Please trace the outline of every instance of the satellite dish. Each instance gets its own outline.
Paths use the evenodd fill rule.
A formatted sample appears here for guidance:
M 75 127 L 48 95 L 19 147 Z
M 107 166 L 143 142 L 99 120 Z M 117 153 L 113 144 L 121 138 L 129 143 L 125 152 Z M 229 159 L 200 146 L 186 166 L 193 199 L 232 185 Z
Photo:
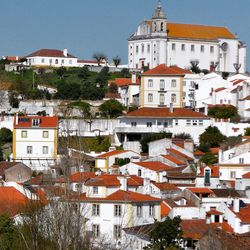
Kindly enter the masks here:
M 222 42 L 221 48 L 225 53 L 228 49 L 228 43 L 224 42 L 223 44 Z

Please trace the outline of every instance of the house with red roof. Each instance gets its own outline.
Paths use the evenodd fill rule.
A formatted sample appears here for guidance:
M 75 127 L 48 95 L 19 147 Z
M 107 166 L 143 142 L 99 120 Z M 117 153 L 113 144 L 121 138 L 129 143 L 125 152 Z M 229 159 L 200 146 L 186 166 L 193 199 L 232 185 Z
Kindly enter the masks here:
M 40 49 L 40 50 L 33 52 L 30 54 L 26 56 L 27 60 L 27 65 L 34 67 L 78 67 L 78 58 L 68 53 L 68 49 L 59 50 L 57 49 Z
M 119 117 L 120 123 L 115 129 L 115 132 L 119 141 L 122 143 L 125 141 L 141 140 L 140 139 L 143 135 L 151 133 L 159 133 L 161 132 L 172 133 L 173 135 L 182 133 L 184 132 L 190 134 L 192 138 L 195 143 L 199 142 L 199 135 L 203 133 L 207 127 L 211 125 L 211 119 L 202 113 L 196 112 L 190 109 L 185 108 L 163 107 L 144 107 L 130 112 L 123 116 Z
M 15 115 L 14 119 L 13 130 L 13 152 L 12 161 L 22 162 L 33 170 L 38 171 L 46 171 L 50 169 L 50 167 L 55 165 L 57 158 L 57 151 L 58 129 L 58 117 L 40 116 L 21 116 Z
M 133 151 L 129 150 L 111 150 L 111 151 L 98 155 L 95 159 L 95 168 L 96 170 L 100 170 L 107 173 L 111 171 L 111 166 L 115 165 L 117 159 L 126 159 L 129 161 L 137 161 L 140 159 L 140 155 L 137 153 Z
M 221 187 L 220 180 L 220 171 L 219 166 L 198 166 L 196 180 L 195 179 L 196 187 L 203 187 L 216 188 Z

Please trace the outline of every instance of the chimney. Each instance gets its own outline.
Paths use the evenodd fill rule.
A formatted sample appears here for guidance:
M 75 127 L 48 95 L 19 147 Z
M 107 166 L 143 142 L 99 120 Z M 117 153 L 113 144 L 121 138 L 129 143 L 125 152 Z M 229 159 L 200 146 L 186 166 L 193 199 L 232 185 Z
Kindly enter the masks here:
M 128 177 L 124 176 L 120 176 L 116 178 L 120 181 L 121 186 L 120 187 L 121 190 L 126 191 L 128 190 L 127 181 Z
M 132 73 L 132 84 L 135 84 L 136 82 L 136 72 L 134 70 Z
M 169 109 L 170 113 L 173 113 L 174 111 L 173 103 L 170 103 L 170 108 Z
M 207 115 L 208 115 L 208 104 L 206 103 L 204 103 L 204 114 Z
M 233 211 L 237 213 L 239 212 L 240 208 L 240 202 L 239 198 L 235 198 L 233 201 Z
M 63 54 L 66 58 L 68 55 L 68 50 L 67 49 L 63 49 Z
M 190 152 L 193 153 L 194 151 L 194 144 L 192 140 L 191 139 L 188 139 L 184 140 L 184 149 L 185 149 Z

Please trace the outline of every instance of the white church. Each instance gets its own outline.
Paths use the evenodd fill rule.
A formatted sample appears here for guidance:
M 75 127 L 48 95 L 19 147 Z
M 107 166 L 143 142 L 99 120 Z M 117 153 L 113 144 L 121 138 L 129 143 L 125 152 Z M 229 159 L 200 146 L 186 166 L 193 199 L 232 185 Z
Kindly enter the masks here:
M 165 14 L 160 0 L 159 1 L 152 19 L 143 21 L 138 27 L 136 31 L 128 40 L 128 64 L 131 69 L 139 69 L 145 67 L 153 68 L 161 64 L 166 64 L 167 66 L 176 65 L 182 68 L 190 68 L 191 62 L 197 65 L 201 69 L 206 69 L 210 71 L 234 73 L 237 72 L 242 73 L 246 73 L 246 44 L 240 41 L 237 36 L 230 31 L 225 27 L 174 23 L 169 22 Z

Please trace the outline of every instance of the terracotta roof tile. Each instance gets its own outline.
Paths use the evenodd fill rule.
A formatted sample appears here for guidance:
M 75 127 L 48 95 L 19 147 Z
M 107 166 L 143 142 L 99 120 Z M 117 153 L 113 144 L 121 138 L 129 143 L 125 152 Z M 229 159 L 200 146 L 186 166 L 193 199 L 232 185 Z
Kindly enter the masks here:
M 186 188 L 189 190 L 194 193 L 201 193 L 205 194 L 205 193 L 209 194 L 213 194 L 213 191 L 211 189 L 207 188 L 203 188 L 193 187 L 189 187 L 191 188 Z
M 97 175 L 93 172 L 80 172 L 72 174 L 69 178 L 71 183 L 72 182 L 81 183 L 86 181 L 87 180 L 91 178 L 95 178 L 96 176 Z
M 102 159 L 107 158 L 111 156 L 118 155 L 124 153 L 129 152 L 129 150 L 115 150 L 108 152 L 100 155 L 95 158 L 99 159 Z
M 225 87 L 221 87 L 216 89 L 213 91 L 217 93 L 218 92 L 220 92 L 226 89 Z
M 210 227 L 220 228 L 224 231 L 228 233 L 234 233 L 234 231 L 232 227 L 226 222 L 221 222 L 223 223 L 213 223 L 209 224 L 212 226 Z
M 211 169 L 211 177 L 215 177 L 215 178 L 219 177 L 219 167 L 217 166 L 212 166 L 208 167 Z M 200 172 L 199 176 L 202 177 L 204 176 L 204 173 L 205 167 L 200 167 Z
M 145 168 L 158 172 L 164 171 L 174 168 L 172 167 L 167 165 L 161 162 L 156 161 L 154 162 L 134 162 L 134 164 L 138 165 Z
M 141 108 L 137 110 L 130 112 L 125 116 L 128 117 L 140 117 L 144 118 L 148 117 L 152 117 L 156 118 L 160 117 L 170 117 L 191 118 L 208 118 L 207 116 L 202 113 L 193 111 L 193 110 L 182 108 L 174 108 L 174 111 L 172 112 L 171 113 L 169 108 L 152 108 L 146 107 L 148 108 Z
M 245 207 L 241 207 L 238 213 L 233 211 L 232 207 L 231 210 L 231 212 L 232 210 L 243 223 L 250 224 L 250 204 L 246 204 L 246 206 Z
M 196 150 L 194 153 L 195 156 L 201 156 L 205 155 L 205 153 L 199 150 Z
M 168 160 L 178 165 L 188 165 L 183 161 L 178 159 L 170 155 L 163 155 L 161 156 Z
M 186 74 L 192 74 L 192 72 L 188 70 L 180 68 L 176 66 L 171 66 L 169 67 L 164 64 L 162 64 L 154 68 L 143 73 L 142 76 L 155 75 L 177 75 L 184 76 Z
M 151 183 L 162 191 L 171 190 L 181 190 L 174 184 L 170 184 L 172 183 L 163 182 L 165 183 Z
M 16 117 L 15 115 L 14 120 L 14 128 L 32 128 L 32 119 L 39 119 L 40 121 L 39 126 L 35 127 L 46 128 L 57 128 L 58 126 L 58 117 L 56 116 L 51 117 L 47 116 L 18 116 L 18 124 L 15 123 Z
M 242 179 L 243 178 L 249 179 L 250 177 L 250 172 L 247 173 L 242 175 Z
M 216 210 L 211 210 L 207 212 L 207 214 L 212 215 L 223 215 L 223 213 Z
M 182 220 L 181 225 L 181 227 L 183 231 L 183 237 L 186 239 L 190 239 L 197 240 L 201 239 L 204 234 L 208 231 L 208 225 L 207 225 L 205 220 L 199 219 L 197 220 Z
M 162 201 L 161 204 L 161 217 L 164 218 L 162 217 L 167 217 L 169 214 L 171 210 L 171 207 L 164 201 Z
M 177 157 L 180 156 L 181 158 L 185 158 L 187 160 L 195 160 L 193 158 L 189 157 L 189 156 L 182 153 L 175 149 L 171 148 L 167 148 L 167 151 L 177 156 Z
M 104 98 L 107 99 L 121 99 L 121 95 L 118 93 L 106 93 Z
M 132 82 L 132 78 L 117 78 L 113 80 L 109 80 L 109 84 L 113 83 L 117 85 L 119 87 L 121 87 L 135 84 L 138 85 L 139 85 L 140 81 L 139 78 L 136 78 L 136 83 L 134 83 Z
M 53 49 L 41 49 L 39 50 L 34 52 L 28 55 L 27 57 L 52 57 L 69 58 L 76 58 L 75 56 L 68 54 L 66 57 L 63 52 L 64 51 Z

